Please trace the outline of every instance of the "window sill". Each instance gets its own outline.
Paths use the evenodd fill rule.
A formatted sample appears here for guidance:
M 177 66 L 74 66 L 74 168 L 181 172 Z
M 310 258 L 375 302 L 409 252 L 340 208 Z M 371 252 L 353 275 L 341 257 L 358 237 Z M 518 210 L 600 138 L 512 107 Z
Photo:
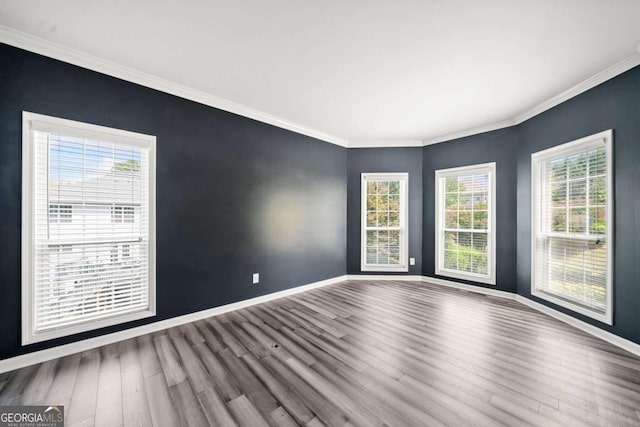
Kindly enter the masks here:
M 534 289 L 531 293 L 532 296 L 536 297 L 572 311 L 583 315 L 608 325 L 613 325 L 613 315 L 610 309 L 604 313 L 593 310 L 586 307 L 569 301 L 544 291 Z
M 38 332 L 24 333 L 22 340 L 22 346 L 35 343 L 68 336 L 83 332 L 86 332 L 133 321 L 155 316 L 155 310 L 144 309 L 146 310 L 133 312 L 92 321 L 91 320 L 81 323 L 65 327 Z
M 473 274 L 466 274 L 461 272 L 439 269 L 434 273 L 438 276 L 441 276 L 470 281 L 494 286 L 496 285 L 496 281 L 495 277 L 491 277 Z
M 379 266 L 365 265 L 361 265 L 361 271 L 364 272 L 408 272 L 408 265 L 388 266 Z

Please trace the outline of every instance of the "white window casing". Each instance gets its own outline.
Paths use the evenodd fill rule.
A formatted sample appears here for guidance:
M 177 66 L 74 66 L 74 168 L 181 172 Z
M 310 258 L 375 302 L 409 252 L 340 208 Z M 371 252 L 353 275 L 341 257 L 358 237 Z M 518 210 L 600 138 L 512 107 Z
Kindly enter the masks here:
M 492 285 L 496 285 L 496 194 L 495 163 L 474 165 L 440 170 L 435 171 L 436 198 L 435 227 L 435 274 Z
M 361 271 L 396 272 L 408 272 L 408 173 L 362 173 L 361 179 Z
M 535 296 L 610 325 L 613 321 L 613 233 L 614 227 L 613 204 L 613 132 L 608 130 L 532 154 L 532 246 L 531 293 Z
M 22 289 L 22 345 L 29 344 L 131 321 L 155 315 L 155 137 L 136 133 L 27 112 L 23 112 Z

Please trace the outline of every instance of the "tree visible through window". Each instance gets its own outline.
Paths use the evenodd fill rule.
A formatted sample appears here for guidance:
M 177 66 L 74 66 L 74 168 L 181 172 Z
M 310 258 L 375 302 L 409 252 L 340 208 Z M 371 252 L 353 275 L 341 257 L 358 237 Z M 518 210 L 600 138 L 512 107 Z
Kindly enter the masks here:
M 609 297 L 610 287 L 609 273 L 610 257 L 609 253 L 611 220 L 609 198 L 610 172 L 607 168 L 610 154 L 611 134 L 606 132 L 534 154 L 533 159 L 534 201 L 534 294 L 543 298 L 562 299 L 558 303 L 604 321 L 609 321 L 610 311 Z
M 406 196 L 407 174 L 363 174 L 362 186 L 363 200 L 363 240 L 362 249 L 363 253 L 362 270 L 401 271 L 407 269 L 406 232 Z
M 436 171 L 437 191 L 436 203 L 438 212 L 437 231 L 437 274 L 455 277 L 464 277 L 470 280 L 491 281 L 493 273 L 492 240 L 494 232 L 491 227 L 493 187 L 494 164 L 442 170 Z

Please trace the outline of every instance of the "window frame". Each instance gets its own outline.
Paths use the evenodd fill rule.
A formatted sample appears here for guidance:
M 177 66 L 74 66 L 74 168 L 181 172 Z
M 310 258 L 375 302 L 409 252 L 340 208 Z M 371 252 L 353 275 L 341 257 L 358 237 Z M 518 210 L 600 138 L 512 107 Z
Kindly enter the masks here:
M 496 179 L 496 162 L 479 164 L 436 170 L 435 174 L 435 275 L 471 281 L 491 285 L 496 285 Z M 488 271 L 487 275 L 469 272 L 462 272 L 444 268 L 444 204 L 444 178 L 466 174 L 481 173 L 488 173 L 489 175 L 489 198 L 487 229 L 488 260 L 487 265 Z
M 408 272 L 409 268 L 408 243 L 409 238 L 408 229 L 408 217 L 409 203 L 408 196 L 409 176 L 408 172 L 383 172 L 379 173 L 361 173 L 361 271 L 374 272 Z M 400 264 L 368 264 L 366 258 L 367 228 L 367 182 L 370 180 L 397 180 L 401 182 L 400 187 L 400 243 L 399 247 L 400 251 Z
M 609 325 L 613 325 L 613 273 L 614 229 L 615 225 L 614 210 L 614 202 L 613 131 L 610 129 L 531 154 L 531 276 L 530 289 L 531 295 Z M 536 256 L 537 252 L 536 245 L 540 222 L 536 215 L 539 201 L 538 196 L 538 164 L 549 159 L 586 151 L 599 146 L 603 139 L 606 152 L 606 185 L 607 193 L 606 206 L 607 224 L 605 236 L 607 245 L 606 252 L 607 271 L 606 276 L 606 305 L 605 312 L 601 313 L 585 306 L 557 296 L 536 287 Z
M 23 346 L 62 337 L 155 316 L 156 312 L 156 137 L 139 133 L 23 111 L 22 116 L 22 206 L 21 249 L 22 262 L 21 269 L 21 342 Z M 36 192 L 33 174 L 36 170 L 34 151 L 35 143 L 31 126 L 34 121 L 46 126 L 72 128 L 75 134 L 94 138 L 99 134 L 104 140 L 143 147 L 149 150 L 149 159 L 148 182 L 149 186 L 148 233 L 148 306 L 143 310 L 121 314 L 117 314 L 97 320 L 83 320 L 67 326 L 41 331 L 35 331 L 36 315 L 34 294 L 36 284 L 34 278 L 35 245 L 34 238 L 36 223 L 34 213 Z

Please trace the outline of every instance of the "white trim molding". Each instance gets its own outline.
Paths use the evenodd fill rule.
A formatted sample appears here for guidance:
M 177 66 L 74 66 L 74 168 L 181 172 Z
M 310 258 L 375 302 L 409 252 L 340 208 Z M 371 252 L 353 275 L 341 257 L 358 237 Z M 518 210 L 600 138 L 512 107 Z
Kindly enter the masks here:
M 577 84 L 563 92 L 511 118 L 488 124 L 431 138 L 427 138 L 422 141 L 424 146 L 453 140 L 518 125 L 541 113 L 546 111 L 599 85 L 639 65 L 640 65 L 640 44 L 636 52 L 608 68 Z
M 423 280 L 423 276 L 417 275 L 404 275 L 396 274 L 398 275 L 382 274 L 378 275 L 356 274 L 351 275 L 347 275 L 345 280 L 362 281 L 373 281 L 377 280 L 386 281 L 417 281 L 419 282 Z
M 510 127 L 517 124 L 514 119 L 510 118 L 501 121 L 483 125 L 434 137 L 422 140 L 422 146 L 426 146 L 438 143 L 450 141 L 466 137 Z
M 391 148 L 414 147 L 420 147 L 424 146 L 424 142 L 418 139 L 414 140 L 406 139 L 408 140 L 350 140 L 348 143 L 348 148 Z
M 435 217 L 436 221 L 435 230 L 435 275 L 444 276 L 495 285 L 496 281 L 496 168 L 496 162 L 478 164 L 438 170 L 435 171 L 435 192 L 436 196 Z M 447 231 L 445 225 L 445 202 L 446 196 L 445 179 L 451 177 L 457 178 L 464 175 L 483 175 L 486 174 L 489 181 L 487 187 L 488 194 L 487 203 L 488 222 L 485 230 L 472 229 L 466 230 L 452 227 L 449 231 L 469 234 L 485 232 L 487 247 L 487 273 L 483 274 L 445 268 L 445 241 L 444 237 Z M 474 216 L 473 209 L 470 215 Z
M 409 172 L 375 173 L 370 173 L 366 172 L 361 174 L 361 261 L 361 271 L 365 272 L 407 272 L 409 268 L 408 244 L 409 236 L 408 218 L 409 204 L 408 188 L 409 184 Z M 368 226 L 368 183 L 378 181 L 398 181 L 399 185 L 398 201 L 399 217 L 399 226 L 384 225 L 380 226 Z M 376 232 L 395 231 L 399 232 L 399 252 L 398 256 L 399 260 L 398 264 L 372 264 L 367 262 L 367 247 L 368 249 L 367 234 L 370 231 Z
M 426 283 L 430 283 L 466 291 L 476 293 L 512 300 L 516 300 L 516 294 L 487 287 L 465 284 L 453 281 L 427 276 L 423 276 L 422 281 Z
M 593 336 L 625 350 L 635 355 L 640 357 L 640 344 L 638 344 L 566 314 L 521 295 L 486 287 L 464 284 L 456 282 L 427 276 L 422 277 L 423 282 L 462 290 L 515 301 L 581 330 Z
M 156 254 L 155 250 L 156 180 L 156 136 L 138 133 L 23 111 L 22 200 L 22 274 L 21 278 L 22 346 L 154 316 L 156 315 Z M 64 244 L 81 249 L 88 241 L 96 239 L 96 234 L 85 234 L 85 229 L 62 229 L 50 235 L 52 229 L 46 212 L 50 212 L 50 203 L 61 203 L 49 200 L 49 182 L 38 177 L 51 175 L 49 156 L 49 133 L 83 139 L 79 146 L 84 146 L 84 138 L 90 139 L 103 138 L 103 142 L 141 149 L 141 196 L 146 202 L 141 202 L 141 208 L 146 214 L 135 236 L 129 234 L 116 236 L 111 228 L 108 234 L 97 234 L 101 239 L 99 243 L 143 242 L 147 250 L 140 250 L 147 264 L 146 271 L 140 277 L 140 286 L 146 287 L 146 304 L 143 308 L 136 304 L 127 306 L 124 299 L 117 310 L 107 308 L 99 313 L 96 305 L 88 304 L 88 316 L 68 316 L 62 323 L 40 318 L 62 313 L 49 305 L 55 298 L 59 298 L 58 291 L 49 291 L 54 281 L 61 288 L 72 282 L 58 282 L 59 277 L 52 282 L 48 277 L 35 274 L 41 269 L 58 268 L 62 260 L 51 264 L 49 250 L 42 252 L 36 247 Z M 96 249 L 93 269 L 99 264 L 107 265 L 108 261 L 103 259 Z M 114 264 L 110 264 L 104 276 L 114 278 Z M 86 273 L 73 270 L 77 280 L 81 281 L 86 278 Z M 76 238 L 59 240 L 61 235 L 70 231 Z M 121 286 L 132 290 L 134 285 L 128 283 L 112 285 L 117 289 Z M 79 268 L 76 261 L 68 259 L 64 262 L 71 263 L 73 269 Z M 108 231 L 98 222 L 93 225 L 99 227 L 101 233 Z M 77 296 L 71 295 L 70 299 L 63 301 L 62 308 Z M 107 242 L 105 236 L 116 240 Z M 131 259 L 142 259 L 135 255 Z
M 635 355 L 640 357 L 640 344 L 631 341 L 597 327 L 566 314 L 544 305 L 523 296 L 517 294 L 516 301 L 525 305 L 542 313 L 550 316 L 585 332 L 593 336 L 601 339 L 609 343 L 625 350 Z
M 631 69 L 640 65 L 640 46 L 638 46 L 637 51 L 631 55 L 602 71 L 592 76 L 559 94 L 518 115 L 513 118 L 515 124 L 519 124 L 568 100 L 581 94 Z
M 613 325 L 613 275 L 614 261 L 613 257 L 614 241 L 614 226 L 613 150 L 613 130 L 604 131 L 531 154 L 531 281 L 530 290 L 532 295 L 609 325 Z M 554 233 L 546 229 L 540 218 L 548 213 L 543 212 L 544 202 L 544 186 L 540 183 L 541 165 L 546 162 L 574 154 L 582 154 L 601 147 L 606 149 L 606 231 L 603 236 L 599 235 L 590 236 L 583 233 L 571 233 L 568 229 L 563 232 Z M 545 289 L 549 277 L 538 270 L 538 258 L 540 251 L 539 238 L 549 239 L 553 237 L 584 242 L 589 238 L 600 240 L 604 238 L 606 245 L 606 273 L 605 277 L 606 305 L 604 312 L 599 311 L 596 306 L 588 306 L 586 301 L 573 301 L 566 296 Z M 549 264 L 549 260 L 543 259 L 543 265 Z M 588 176 L 586 190 L 588 199 Z M 546 209 L 553 209 L 550 205 Z M 544 278 L 541 283 L 540 277 Z M 550 199 L 550 195 L 545 196 Z M 587 209 L 589 204 L 587 200 Z
M 348 146 L 347 140 L 295 123 L 232 101 L 227 100 L 193 88 L 179 84 L 147 73 L 141 72 L 53 42 L 27 34 L 5 26 L 0 25 L 0 42 L 71 64 L 137 84 L 202 104 L 249 118 L 344 147 Z
M 232 311 L 293 295 L 299 293 L 346 281 L 348 276 L 344 275 L 268 294 L 249 299 L 212 308 L 136 327 L 113 333 L 79 341 L 6 359 L 0 361 L 0 373 L 6 372 L 39 363 L 58 358 L 147 334 L 159 331 L 203 319 L 223 314 Z
M 595 75 L 559 94 L 513 117 L 467 129 L 423 139 L 389 140 L 349 140 L 298 124 L 229 100 L 120 65 L 50 41 L 21 32 L 0 24 L 0 42 L 101 73 L 226 111 L 347 148 L 402 147 L 426 146 L 517 125 L 628 70 L 640 64 L 640 45 L 635 53 Z

